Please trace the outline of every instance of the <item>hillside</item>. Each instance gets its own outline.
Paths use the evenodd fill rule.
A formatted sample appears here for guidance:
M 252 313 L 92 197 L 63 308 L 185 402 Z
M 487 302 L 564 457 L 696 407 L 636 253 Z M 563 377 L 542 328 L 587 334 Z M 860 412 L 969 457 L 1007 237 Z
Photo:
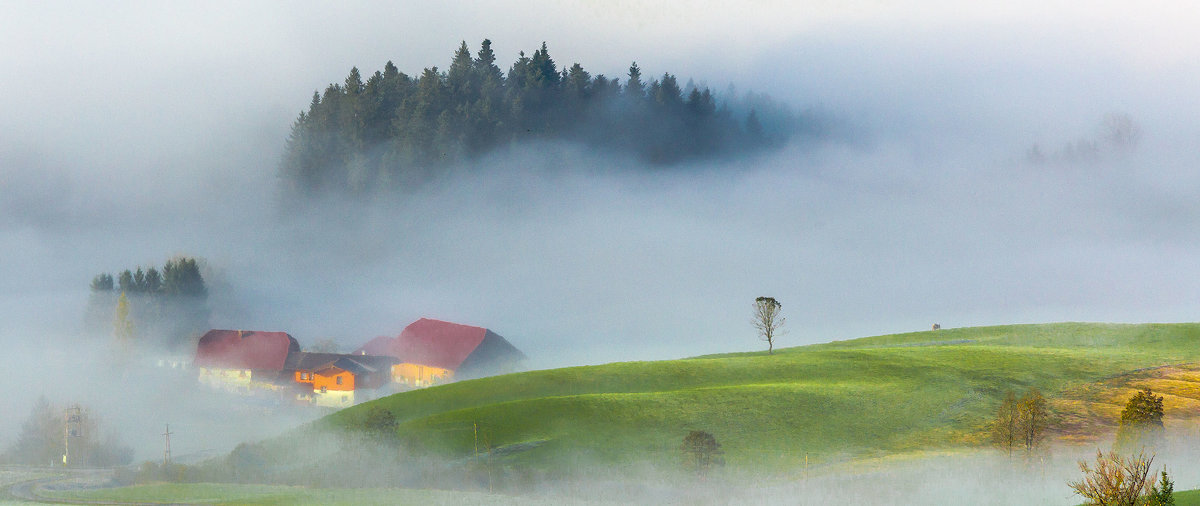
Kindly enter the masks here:
M 678 466 L 680 440 L 690 430 L 705 430 L 717 436 L 729 465 L 752 469 L 803 467 L 806 457 L 814 464 L 979 444 L 986 439 L 985 424 L 1006 391 L 1037 387 L 1050 398 L 1065 431 L 1055 437 L 1077 440 L 1104 436 L 1110 430 L 1103 422 L 1127 389 L 1151 384 L 1168 393 L 1168 417 L 1178 417 L 1171 407 L 1197 407 L 1184 378 L 1200 352 L 1194 345 L 1200 337 L 1199 324 L 1152 324 L 1132 325 L 1061 323 L 953 329 L 882 336 L 777 350 L 775 354 L 738 353 L 669 361 L 620 363 L 529 372 L 463 382 L 395 395 L 341 411 L 318 422 L 317 427 L 357 432 L 371 408 L 383 408 L 396 415 L 400 438 L 436 455 L 462 459 L 490 446 L 509 465 L 553 474 L 574 472 L 587 463 L 619 468 L 634 464 Z

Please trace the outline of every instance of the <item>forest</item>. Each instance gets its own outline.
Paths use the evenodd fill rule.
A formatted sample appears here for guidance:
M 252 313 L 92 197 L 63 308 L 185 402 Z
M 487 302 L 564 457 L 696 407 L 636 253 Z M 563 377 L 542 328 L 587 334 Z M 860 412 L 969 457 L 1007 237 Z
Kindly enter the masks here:
M 647 79 L 636 62 L 632 63 L 624 80 L 588 73 L 580 63 L 561 67 L 552 59 L 545 43 L 529 56 L 523 52 L 505 73 L 498 67 L 490 40 L 484 40 L 473 57 L 465 41 L 456 51 L 447 70 L 429 66 L 415 77 L 403 73 L 391 62 L 364 80 L 358 68 L 353 68 L 342 84 L 331 84 L 322 92 L 314 92 L 308 109 L 301 112 L 292 127 L 281 162 L 281 177 L 290 195 L 338 192 L 365 194 L 415 188 L 449 170 L 455 164 L 528 141 L 565 141 L 642 161 L 652 167 L 669 167 L 686 161 L 727 157 L 777 147 L 794 134 L 818 132 L 815 121 L 803 118 L 764 94 L 747 93 L 739 96 L 732 87 L 720 95 L 690 80 L 682 86 L 671 73 Z

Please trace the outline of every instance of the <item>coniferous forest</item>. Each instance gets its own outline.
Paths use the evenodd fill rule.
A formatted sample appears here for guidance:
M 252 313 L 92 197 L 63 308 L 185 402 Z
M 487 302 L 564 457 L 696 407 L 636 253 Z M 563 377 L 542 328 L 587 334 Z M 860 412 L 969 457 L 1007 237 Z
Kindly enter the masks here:
M 159 348 L 174 351 L 186 351 L 195 344 L 193 340 L 209 328 L 208 290 L 196 258 L 176 257 L 167 261 L 161 270 L 151 267 L 144 271 L 140 266 L 133 271 L 126 269 L 115 277 L 107 272 L 94 277 L 90 285 L 91 291 L 85 316 L 85 324 L 88 331 L 98 335 L 111 334 L 122 344 L 147 348 Z
M 569 141 L 598 150 L 631 156 L 653 166 L 664 167 L 686 161 L 717 158 L 777 147 L 796 131 L 813 129 L 767 96 L 748 93 L 738 98 L 732 87 L 719 97 L 707 87 L 680 83 L 668 72 L 657 78 L 644 77 L 635 61 L 623 79 L 590 74 L 581 64 L 559 67 L 551 57 L 545 43 L 529 57 L 523 51 L 505 74 L 498 65 L 489 40 L 484 40 L 474 56 L 463 41 L 445 72 L 430 66 L 414 77 L 403 73 L 391 62 L 365 80 L 355 67 L 343 82 L 314 93 L 309 106 L 294 122 L 281 163 L 281 175 L 287 190 L 295 194 L 338 192 L 357 194 L 413 188 L 437 176 L 453 164 L 528 141 Z

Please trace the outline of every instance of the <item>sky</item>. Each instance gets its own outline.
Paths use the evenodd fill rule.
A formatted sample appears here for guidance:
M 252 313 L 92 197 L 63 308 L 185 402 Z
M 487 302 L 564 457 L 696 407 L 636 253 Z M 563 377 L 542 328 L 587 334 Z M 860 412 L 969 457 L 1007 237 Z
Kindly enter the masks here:
M 930 328 L 1055 321 L 1195 321 L 1200 294 L 1195 263 L 1200 247 L 1197 161 L 1200 8 L 1189 2 L 877 2 L 520 2 L 478 4 L 434 2 L 4 2 L 0 11 L 0 104 L 0 342 L 18 351 L 0 359 L 18 366 L 43 353 L 36 342 L 77 338 L 91 276 L 187 255 L 203 258 L 211 276 L 214 327 L 287 331 L 306 344 L 330 337 L 350 349 L 425 316 L 486 327 L 511 340 L 538 368 L 763 349 L 749 321 L 755 296 L 773 296 L 782 303 L 786 332 L 779 347 Z M 411 76 L 430 66 L 445 67 L 461 40 L 473 48 L 490 37 L 502 68 L 545 41 L 558 64 L 581 63 L 589 72 L 621 77 L 633 60 L 650 76 L 667 72 L 714 88 L 762 91 L 793 108 L 831 118 L 831 135 L 758 157 L 658 172 L 641 170 L 637 161 L 567 145 L 537 144 L 474 163 L 504 170 L 445 180 L 398 204 L 311 203 L 304 217 L 280 216 L 276 168 L 289 128 L 314 91 L 343 79 L 353 65 L 369 75 L 390 60 Z M 1131 118 L 1140 133 L 1136 146 L 1107 144 L 1104 119 Z M 1063 147 L 1081 141 L 1097 143 L 1097 157 L 1071 161 Z M 1033 164 L 1028 155 L 1035 146 L 1050 160 Z

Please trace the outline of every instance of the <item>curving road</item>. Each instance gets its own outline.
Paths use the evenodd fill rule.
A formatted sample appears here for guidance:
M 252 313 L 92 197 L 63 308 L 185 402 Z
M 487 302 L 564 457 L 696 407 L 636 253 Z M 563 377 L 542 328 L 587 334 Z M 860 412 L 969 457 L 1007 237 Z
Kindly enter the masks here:
M 7 486 L 5 490 L 8 499 L 38 503 L 61 504 L 127 505 L 159 504 L 161 503 L 147 503 L 96 501 L 52 498 L 39 494 L 39 490 L 47 485 L 54 484 L 59 487 L 94 487 L 96 483 L 109 481 L 112 477 L 114 471 L 107 469 L 72 469 L 50 468 L 29 468 L 30 475 L 40 475 L 48 472 L 56 474 L 17 482 Z

